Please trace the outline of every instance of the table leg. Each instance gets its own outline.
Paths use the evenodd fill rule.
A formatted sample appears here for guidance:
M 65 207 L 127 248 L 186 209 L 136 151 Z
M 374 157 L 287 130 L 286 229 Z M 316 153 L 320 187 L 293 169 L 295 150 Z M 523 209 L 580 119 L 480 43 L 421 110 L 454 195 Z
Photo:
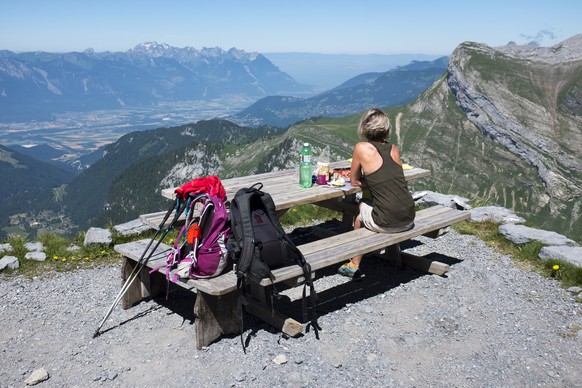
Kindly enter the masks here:
M 344 205 L 342 217 L 342 231 L 348 231 L 353 230 L 356 216 L 360 213 L 356 202 L 356 198 L 355 193 L 351 195 L 347 195 L 343 200 Z
M 401 269 L 403 267 L 402 258 L 400 247 L 399 243 L 386 247 L 384 255 L 386 255 L 389 259 L 393 261 L 396 266 L 396 267 Z
M 252 314 L 280 331 L 292 337 L 295 337 L 303 332 L 303 325 L 299 322 L 291 318 L 286 316 L 275 310 L 272 301 L 269 297 L 272 290 L 250 281 L 251 297 L 247 297 L 247 303 L 245 306 L 246 311 Z
M 431 260 L 427 258 L 400 251 L 399 243 L 386 248 L 379 256 L 382 258 L 392 260 L 398 268 L 402 269 L 404 265 L 430 273 L 441 276 L 445 274 L 449 271 L 450 267 L 449 265 L 435 260 Z
M 300 335 L 303 331 L 303 325 L 299 322 L 282 314 L 268 306 L 253 299 L 249 298 L 248 303 L 245 307 L 247 311 L 282 332 L 292 337 Z
M 240 334 L 242 329 L 240 300 L 238 291 L 219 296 L 210 295 L 199 291 L 197 291 L 194 308 L 196 340 L 196 347 L 199 351 L 203 347 L 209 345 L 223 335 L 230 334 Z

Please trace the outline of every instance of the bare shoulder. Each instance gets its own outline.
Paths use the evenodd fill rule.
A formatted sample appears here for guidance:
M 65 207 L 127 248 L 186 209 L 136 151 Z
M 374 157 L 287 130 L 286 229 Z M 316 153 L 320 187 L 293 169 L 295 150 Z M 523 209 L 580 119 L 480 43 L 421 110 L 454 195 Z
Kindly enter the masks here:
M 375 147 L 371 144 L 368 142 L 357 142 L 354 148 L 355 153 L 356 152 L 368 152 L 371 150 L 375 150 Z

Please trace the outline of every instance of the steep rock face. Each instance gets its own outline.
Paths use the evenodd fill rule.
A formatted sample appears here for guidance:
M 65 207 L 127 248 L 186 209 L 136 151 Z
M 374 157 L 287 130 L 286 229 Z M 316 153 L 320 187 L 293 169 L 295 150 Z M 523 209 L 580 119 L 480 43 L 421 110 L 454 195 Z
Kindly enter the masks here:
M 540 178 L 552 198 L 568 201 L 579 197 L 582 190 L 582 133 L 579 128 L 582 124 L 582 117 L 567 111 L 560 96 L 568 86 L 582 83 L 576 77 L 582 68 L 582 48 L 575 57 L 569 49 L 564 55 L 569 61 L 561 61 L 559 55 L 551 56 L 552 62 L 547 62 L 546 48 L 542 49 L 539 56 L 532 55 L 538 51 L 534 48 L 520 51 L 513 48 L 504 51 L 492 49 L 482 45 L 465 44 L 456 49 L 451 58 L 447 83 L 469 120 L 486 135 L 498 142 L 536 168 Z M 554 53 L 566 51 L 562 48 Z M 504 52 L 512 53 L 509 58 Z
M 447 76 L 436 83 L 411 106 L 393 113 L 395 117 L 401 113 L 396 132 L 398 144 L 402 145 L 404 158 L 433 171 L 430 186 L 444 192 L 457 192 L 514 209 L 537 225 L 572 236 L 582 233 L 582 117 L 580 113 L 582 82 L 582 34 L 549 48 L 514 46 L 496 48 L 474 43 L 463 43 L 452 53 Z

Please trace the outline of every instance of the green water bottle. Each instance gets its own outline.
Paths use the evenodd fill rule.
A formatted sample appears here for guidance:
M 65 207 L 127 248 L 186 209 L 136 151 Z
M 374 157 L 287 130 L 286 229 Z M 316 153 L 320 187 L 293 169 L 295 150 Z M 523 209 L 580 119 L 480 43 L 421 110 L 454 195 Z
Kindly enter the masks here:
M 313 153 L 309 143 L 305 143 L 301 149 L 300 154 L 299 182 L 300 187 L 304 188 L 308 188 L 312 186 L 312 167 L 311 160 Z

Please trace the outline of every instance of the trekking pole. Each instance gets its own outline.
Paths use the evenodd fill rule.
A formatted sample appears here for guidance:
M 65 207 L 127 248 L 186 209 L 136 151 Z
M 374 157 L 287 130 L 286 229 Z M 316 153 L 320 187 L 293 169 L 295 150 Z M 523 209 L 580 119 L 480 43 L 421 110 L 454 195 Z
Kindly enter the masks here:
M 147 263 L 155 251 L 172 228 L 186 207 L 185 204 L 180 205 L 180 200 L 176 198 L 176 202 L 169 209 L 159 226 L 156 232 L 148 244 L 138 262 L 124 284 L 104 317 L 93 334 L 93 339 L 99 335 L 99 331 L 112 312 L 114 308 L 119 302 L 129 288 L 129 287 L 137 277 L 139 273 Z M 174 209 L 176 210 L 175 215 L 171 223 L 166 229 L 164 234 L 158 241 L 147 257 L 146 254 L 154 241 L 163 228 L 171 213 Z

